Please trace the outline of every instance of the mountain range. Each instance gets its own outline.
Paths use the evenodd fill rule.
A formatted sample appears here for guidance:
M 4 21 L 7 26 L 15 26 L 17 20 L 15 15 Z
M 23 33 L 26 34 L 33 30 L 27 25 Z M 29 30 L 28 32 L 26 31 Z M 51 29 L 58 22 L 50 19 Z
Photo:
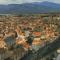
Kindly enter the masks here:
M 46 1 L 43 2 L 36 2 L 30 3 L 18 4 L 14 4 L 2 5 L 0 3 L 0 14 L 22 14 L 27 13 L 25 14 L 33 13 L 31 14 L 36 13 L 57 13 L 55 12 L 60 13 L 60 4 L 50 2 Z

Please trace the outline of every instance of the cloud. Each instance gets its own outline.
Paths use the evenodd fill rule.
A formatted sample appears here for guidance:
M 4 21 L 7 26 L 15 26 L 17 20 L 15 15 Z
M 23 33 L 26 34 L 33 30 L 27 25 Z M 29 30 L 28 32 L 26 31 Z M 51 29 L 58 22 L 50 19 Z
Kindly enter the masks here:
M 39 0 L 11 0 L 11 2 L 16 3 L 27 3 L 34 2 L 41 1 Z
M 52 2 L 59 3 L 60 3 L 60 0 L 55 0 Z M 52 1 L 53 0 L 51 0 L 51 1 Z
M 46 1 L 44 0 L 0 0 L 0 4 L 17 4 L 26 3 L 35 2 Z
M 60 0 L 0 0 L 0 4 L 18 4 L 25 3 L 36 2 L 47 1 L 58 3 L 60 3 Z

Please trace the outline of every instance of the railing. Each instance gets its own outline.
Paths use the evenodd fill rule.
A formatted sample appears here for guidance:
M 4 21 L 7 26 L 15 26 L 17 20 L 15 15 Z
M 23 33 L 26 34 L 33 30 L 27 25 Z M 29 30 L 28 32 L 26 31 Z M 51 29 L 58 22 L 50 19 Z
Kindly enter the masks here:
M 20 59 L 23 60 L 40 60 L 40 59 L 45 57 L 55 51 L 59 48 L 60 48 L 60 38 L 59 36 L 56 40 L 48 44 L 41 48 L 36 52 L 33 53 L 33 52 L 27 54 L 22 58 Z

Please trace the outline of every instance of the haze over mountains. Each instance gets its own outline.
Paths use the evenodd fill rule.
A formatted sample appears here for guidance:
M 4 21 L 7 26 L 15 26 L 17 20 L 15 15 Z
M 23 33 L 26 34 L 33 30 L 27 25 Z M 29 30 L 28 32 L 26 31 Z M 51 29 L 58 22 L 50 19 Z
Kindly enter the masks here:
M 22 14 L 27 13 L 25 14 L 30 13 L 48 13 L 52 12 L 50 13 L 54 12 L 52 13 L 60 12 L 60 4 L 53 3 L 51 2 L 45 1 L 43 2 L 35 2 L 31 3 L 19 4 L 12 4 L 4 5 L 0 5 L 0 14 Z

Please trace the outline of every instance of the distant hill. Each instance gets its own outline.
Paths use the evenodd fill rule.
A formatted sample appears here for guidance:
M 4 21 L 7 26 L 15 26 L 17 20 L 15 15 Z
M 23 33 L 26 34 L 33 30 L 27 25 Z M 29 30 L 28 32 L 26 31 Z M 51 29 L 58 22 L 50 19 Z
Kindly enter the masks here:
M 58 4 L 50 2 L 45 1 L 43 2 L 35 2 L 31 3 L 19 4 L 12 4 L 4 5 L 0 5 L 0 14 L 18 14 L 31 13 L 50 13 L 54 12 L 52 13 L 59 12 L 60 12 L 60 4 Z

